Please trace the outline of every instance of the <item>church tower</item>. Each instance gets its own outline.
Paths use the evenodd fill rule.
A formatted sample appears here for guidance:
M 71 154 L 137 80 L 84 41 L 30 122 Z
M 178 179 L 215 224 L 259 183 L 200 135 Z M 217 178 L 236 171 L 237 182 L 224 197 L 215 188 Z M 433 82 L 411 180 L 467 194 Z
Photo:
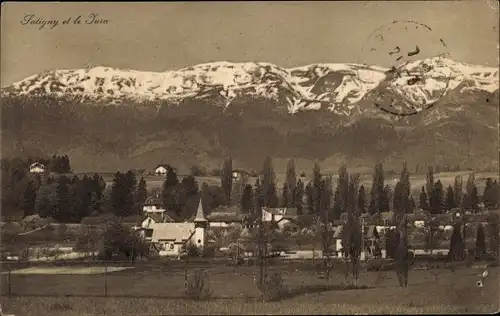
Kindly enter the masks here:
M 200 248 L 204 248 L 205 244 L 206 228 L 207 230 L 208 224 L 208 220 L 205 218 L 203 210 L 202 200 L 200 197 L 200 199 L 196 215 L 194 219 L 195 229 L 194 239 L 194 243 L 196 246 Z

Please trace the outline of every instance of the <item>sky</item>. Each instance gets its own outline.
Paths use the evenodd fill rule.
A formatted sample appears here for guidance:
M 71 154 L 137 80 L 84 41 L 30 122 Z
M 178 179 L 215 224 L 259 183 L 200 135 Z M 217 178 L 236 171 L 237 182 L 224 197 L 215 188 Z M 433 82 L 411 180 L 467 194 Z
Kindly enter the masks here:
M 124 3 L 29 3 L 3 2 L 1 10 L 1 87 L 6 86 L 34 74 L 50 70 L 101 66 L 148 71 L 166 71 L 214 61 L 246 62 L 251 61 L 275 63 L 285 68 L 316 63 L 349 63 L 364 62 L 386 67 L 392 66 L 387 54 L 370 54 L 366 48 L 367 42 L 373 42 L 373 31 L 393 21 L 413 21 L 429 26 L 433 32 L 420 31 L 409 34 L 403 30 L 404 23 L 395 24 L 393 30 L 381 30 L 390 33 L 393 42 L 403 46 L 437 47 L 438 39 L 443 39 L 452 59 L 468 63 L 498 67 L 499 18 L 498 1 L 413 1 L 401 2 L 397 1 L 295 2 L 270 2 Z M 96 14 L 96 20 L 105 19 L 105 24 L 85 24 L 90 14 Z M 24 23 L 40 19 L 47 21 L 58 20 L 58 25 Z M 74 24 L 74 19 L 80 15 L 81 24 Z M 62 24 L 70 18 L 69 24 Z

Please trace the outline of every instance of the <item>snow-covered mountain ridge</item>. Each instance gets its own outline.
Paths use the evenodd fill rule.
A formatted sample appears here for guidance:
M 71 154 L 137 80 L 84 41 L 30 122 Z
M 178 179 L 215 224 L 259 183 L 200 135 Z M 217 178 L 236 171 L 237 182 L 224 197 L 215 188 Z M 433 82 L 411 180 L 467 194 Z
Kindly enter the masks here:
M 289 112 L 293 113 L 303 110 L 313 110 L 325 106 L 333 112 L 347 114 L 364 98 L 368 97 L 371 91 L 377 90 L 377 94 L 389 92 L 399 98 L 402 102 L 413 106 L 423 105 L 435 101 L 452 90 L 459 89 L 459 93 L 479 91 L 493 93 L 499 89 L 499 73 L 497 68 L 470 65 L 443 58 L 435 58 L 408 62 L 397 69 L 389 69 L 370 65 L 352 64 L 314 64 L 286 69 L 270 63 L 248 62 L 244 63 L 218 62 L 200 64 L 192 67 L 162 72 L 150 72 L 100 67 L 84 69 L 56 70 L 32 76 L 1 89 L 4 95 L 23 96 L 51 95 L 112 104 L 128 101 L 142 102 L 164 100 L 177 103 L 186 98 L 203 98 L 215 96 L 223 99 L 226 107 L 238 96 L 251 96 L 278 99 L 286 102 Z

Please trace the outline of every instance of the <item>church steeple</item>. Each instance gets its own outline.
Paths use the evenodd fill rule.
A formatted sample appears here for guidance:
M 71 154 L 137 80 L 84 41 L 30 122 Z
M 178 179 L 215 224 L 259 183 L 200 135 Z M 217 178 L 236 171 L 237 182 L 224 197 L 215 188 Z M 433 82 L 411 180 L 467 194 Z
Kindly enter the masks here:
M 207 228 L 208 220 L 205 218 L 203 210 L 202 200 L 200 197 L 200 199 L 196 215 L 194 219 L 195 232 L 194 237 L 195 243 L 197 247 L 202 248 L 205 246 L 205 242 L 206 236 L 205 231 L 208 227 Z
M 194 222 L 197 223 L 204 223 L 208 221 L 204 215 L 202 201 L 201 196 L 199 202 L 199 203 L 196 215 L 195 214 Z

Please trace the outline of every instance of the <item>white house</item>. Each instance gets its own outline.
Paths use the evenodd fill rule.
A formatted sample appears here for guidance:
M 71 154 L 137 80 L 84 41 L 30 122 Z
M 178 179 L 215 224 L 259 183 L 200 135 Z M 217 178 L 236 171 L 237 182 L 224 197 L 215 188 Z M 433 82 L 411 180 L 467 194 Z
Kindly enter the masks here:
M 195 233 L 195 227 L 194 223 L 153 223 L 149 226 L 152 230 L 151 241 L 153 245 L 158 251 L 160 256 L 179 256 L 181 253 L 186 243 L 190 240 L 192 240 Z
M 151 240 L 152 244 L 159 252 L 159 256 L 179 256 L 183 251 L 186 244 L 190 241 L 199 248 L 203 248 L 205 245 L 205 241 L 207 220 L 204 216 L 201 202 L 201 198 L 196 215 L 193 222 L 185 222 L 181 223 L 175 222 L 169 222 L 155 223 L 152 220 L 147 229 L 152 229 Z
M 40 163 L 36 162 L 32 164 L 31 164 L 29 168 L 29 171 L 32 173 L 41 173 L 45 172 L 45 168 L 46 169 L 44 165 Z
M 249 176 L 248 172 L 247 172 L 243 170 L 233 170 L 232 173 L 232 178 L 235 180 L 239 180 L 243 178 L 243 177 L 247 177 Z
M 157 205 L 143 205 L 143 212 L 149 214 L 162 214 L 166 211 L 164 208 L 156 206 Z
M 262 222 L 269 222 L 273 221 L 277 223 L 281 230 L 285 225 L 285 224 L 289 223 L 297 217 L 297 208 L 262 208 Z
M 145 228 L 150 228 L 152 224 L 154 224 L 163 223 L 164 221 L 161 215 L 155 214 L 149 214 L 145 216 L 142 221 L 140 227 Z
M 160 196 L 153 196 L 155 197 L 150 197 L 144 202 L 143 207 L 143 212 L 146 214 L 154 213 L 158 214 L 162 214 L 166 211 L 165 210 L 162 206 L 162 202 L 159 197 Z
M 155 175 L 166 175 L 168 170 L 167 167 L 168 166 L 160 165 L 156 167 L 154 171 Z
M 417 228 L 424 228 L 425 226 L 425 221 L 423 220 L 418 220 L 414 221 L 414 226 Z

